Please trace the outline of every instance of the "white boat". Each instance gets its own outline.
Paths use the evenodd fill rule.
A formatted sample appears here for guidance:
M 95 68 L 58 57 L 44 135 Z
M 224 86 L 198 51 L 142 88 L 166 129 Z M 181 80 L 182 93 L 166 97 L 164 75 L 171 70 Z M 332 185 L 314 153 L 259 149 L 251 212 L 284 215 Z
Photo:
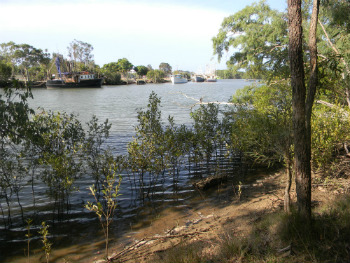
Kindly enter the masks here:
M 216 82 L 217 80 L 216 76 L 212 75 L 209 76 L 208 75 L 206 80 L 208 81 L 206 82 Z
M 172 84 L 173 84 L 187 83 L 188 82 L 187 78 L 180 74 L 176 74 L 171 76 L 171 80 Z

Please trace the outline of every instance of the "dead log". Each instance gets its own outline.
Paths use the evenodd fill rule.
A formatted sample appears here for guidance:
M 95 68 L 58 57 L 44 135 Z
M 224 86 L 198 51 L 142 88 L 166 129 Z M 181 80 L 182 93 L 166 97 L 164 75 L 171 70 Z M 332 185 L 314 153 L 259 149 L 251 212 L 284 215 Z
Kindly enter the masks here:
M 222 183 L 227 181 L 227 176 L 225 175 L 213 175 L 215 176 L 210 176 L 192 184 L 194 187 L 200 190 L 206 190 L 221 184 Z

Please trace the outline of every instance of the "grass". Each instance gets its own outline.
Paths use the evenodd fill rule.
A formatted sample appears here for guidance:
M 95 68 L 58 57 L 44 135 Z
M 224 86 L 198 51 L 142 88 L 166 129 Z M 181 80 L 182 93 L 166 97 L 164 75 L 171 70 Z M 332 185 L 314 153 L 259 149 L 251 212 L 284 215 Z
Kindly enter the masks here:
M 344 195 L 321 210 L 313 212 L 313 218 L 311 226 L 302 221 L 294 211 L 289 216 L 282 212 L 277 212 L 263 215 L 254 225 L 251 232 L 247 235 L 242 237 L 238 236 L 233 233 L 227 233 L 218 240 L 214 241 L 216 245 L 215 253 L 204 253 L 205 247 L 205 242 L 186 243 L 184 242 L 178 246 L 167 251 L 157 256 L 159 261 L 155 260 L 151 262 L 178 263 L 192 263 L 259 262 L 263 263 L 304 262 L 350 262 L 350 195 Z

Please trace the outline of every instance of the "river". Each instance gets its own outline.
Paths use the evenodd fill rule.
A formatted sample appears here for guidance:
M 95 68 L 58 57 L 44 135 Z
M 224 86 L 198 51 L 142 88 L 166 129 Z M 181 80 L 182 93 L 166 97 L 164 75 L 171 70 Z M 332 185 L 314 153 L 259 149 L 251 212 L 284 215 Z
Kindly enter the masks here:
M 190 83 L 173 85 L 169 83 L 161 84 L 132 85 L 118 86 L 102 86 L 102 88 L 90 89 L 32 89 L 34 99 L 29 102 L 30 106 L 35 109 L 40 108 L 47 110 L 74 113 L 82 123 L 88 122 L 94 114 L 102 122 L 107 118 L 112 125 L 110 137 L 108 144 L 112 146 L 118 154 L 125 154 L 127 145 L 135 134 L 134 129 L 137 124 L 137 112 L 147 106 L 149 95 L 153 90 L 161 99 L 161 109 L 164 122 L 166 122 L 168 115 L 173 116 L 177 125 L 191 123 L 190 113 L 194 106 L 200 99 L 204 102 L 227 102 L 235 92 L 249 83 L 244 80 L 219 80 L 213 83 Z M 180 175 L 180 187 L 176 193 L 166 190 L 162 192 L 158 199 L 154 198 L 151 204 L 132 199 L 133 191 L 125 180 L 121 188 L 116 218 L 116 225 L 111 232 L 117 236 L 141 220 L 146 219 L 160 209 L 171 206 L 181 206 L 186 199 L 190 198 L 194 190 L 187 183 L 188 177 Z M 101 239 L 101 235 L 96 217 L 84 209 L 83 205 L 87 198 L 88 193 L 87 189 L 93 182 L 82 178 L 79 183 L 80 191 L 73 195 L 70 200 L 72 207 L 69 216 L 58 225 L 54 226 L 51 230 L 54 235 L 54 242 L 56 246 L 62 247 L 94 239 Z M 0 237 L 0 262 L 13 262 L 9 260 L 14 256 L 23 255 L 23 247 L 25 243 L 25 237 L 24 228 L 19 226 L 2 232 L 6 233 Z M 42 190 L 42 196 L 37 199 L 37 209 L 41 210 L 41 214 L 49 213 L 44 209 L 50 201 L 45 196 L 45 188 L 36 190 L 39 194 Z M 22 195 L 31 195 L 30 188 L 22 190 Z M 23 201 L 23 206 L 30 211 L 30 204 Z M 10 251 L 2 248 L 8 247 L 17 248 Z

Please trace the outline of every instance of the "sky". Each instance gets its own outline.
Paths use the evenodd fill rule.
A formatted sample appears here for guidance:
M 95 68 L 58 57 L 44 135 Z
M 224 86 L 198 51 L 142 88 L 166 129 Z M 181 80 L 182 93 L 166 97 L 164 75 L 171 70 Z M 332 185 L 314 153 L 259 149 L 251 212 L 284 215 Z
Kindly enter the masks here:
M 222 20 L 256 1 L 250 0 L 110 0 L 0 0 L 0 44 L 12 41 L 18 44 L 28 44 L 38 48 L 67 55 L 67 48 L 74 39 L 91 44 L 94 48 L 93 52 L 95 63 L 101 66 L 111 62 L 116 62 L 121 58 L 127 58 L 134 66 L 143 65 L 151 65 L 154 69 L 158 69 L 161 62 L 169 63 L 173 70 L 186 70 L 199 73 L 204 72 L 208 68 L 225 69 L 229 54 L 224 55 L 221 63 L 217 62 L 217 57 L 213 55 L 212 38 L 218 34 Z M 272 8 L 282 11 L 288 6 L 285 0 L 265 0 Z

